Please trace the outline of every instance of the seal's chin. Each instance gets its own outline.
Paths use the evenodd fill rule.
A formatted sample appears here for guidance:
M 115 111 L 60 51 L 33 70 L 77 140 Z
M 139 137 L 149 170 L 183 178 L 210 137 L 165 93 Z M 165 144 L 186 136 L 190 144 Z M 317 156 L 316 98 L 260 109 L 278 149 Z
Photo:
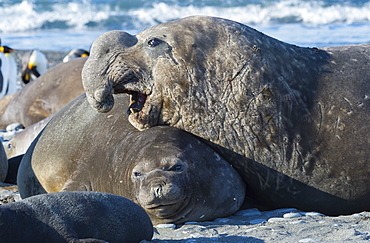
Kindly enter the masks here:
M 164 204 L 154 205 L 156 204 L 146 205 L 143 207 L 148 214 L 151 215 L 155 215 L 155 218 L 159 221 L 156 223 L 178 223 L 183 221 L 192 209 L 192 208 L 189 204 L 189 199 L 185 198 L 182 198 L 182 199 L 175 203 Z
M 157 211 L 159 212 L 164 211 L 168 208 L 173 207 L 178 203 L 170 203 L 172 204 L 162 205 L 156 205 L 154 204 L 145 206 L 145 209 L 153 211 Z

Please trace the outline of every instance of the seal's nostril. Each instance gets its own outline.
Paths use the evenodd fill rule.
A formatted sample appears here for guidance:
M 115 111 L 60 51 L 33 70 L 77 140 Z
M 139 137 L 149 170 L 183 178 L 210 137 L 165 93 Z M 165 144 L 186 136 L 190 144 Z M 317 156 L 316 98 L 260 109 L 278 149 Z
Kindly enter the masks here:
M 107 95 L 111 94 L 110 89 L 98 89 L 94 92 L 94 96 L 97 101 L 100 102 L 104 101 L 104 99 L 105 99 Z
M 155 197 L 160 198 L 162 197 L 163 193 L 162 194 L 163 188 L 161 185 L 156 185 L 158 186 L 152 187 L 153 194 L 154 192 Z

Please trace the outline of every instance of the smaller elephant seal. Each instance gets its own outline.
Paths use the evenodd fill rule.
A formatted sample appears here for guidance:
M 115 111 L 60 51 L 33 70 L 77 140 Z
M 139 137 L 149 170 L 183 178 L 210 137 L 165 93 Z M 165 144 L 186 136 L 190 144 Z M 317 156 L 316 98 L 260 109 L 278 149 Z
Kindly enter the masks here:
M 22 198 L 42 193 L 49 193 L 63 191 L 99 191 L 119 195 L 129 199 L 140 205 L 148 214 L 154 224 L 163 223 L 174 223 L 178 224 L 190 221 L 203 221 L 228 216 L 240 209 L 245 197 L 245 183 L 233 167 L 212 149 L 196 137 L 184 131 L 168 126 L 160 126 L 141 132 L 134 128 L 127 120 L 122 111 L 129 103 L 129 96 L 122 94 L 116 100 L 116 106 L 107 114 L 99 113 L 92 109 L 83 94 L 74 100 L 53 116 L 53 118 L 33 142 L 21 161 L 17 179 L 18 188 Z
M 6 96 L 0 100 L 0 129 L 4 129 L 9 124 L 17 122 L 21 123 L 26 127 L 44 119 L 58 111 L 69 102 L 84 92 L 81 79 L 81 70 L 87 58 L 77 58 L 68 62 L 57 65 L 47 71 L 37 79 L 28 84 L 23 88 L 10 96 Z
M 17 184 L 17 175 L 19 166 L 22 159 L 28 148 L 43 128 L 46 126 L 53 116 L 52 115 L 40 121 L 27 127 L 18 133 L 13 136 L 9 141 L 3 142 L 5 152 L 8 159 L 8 173 L 6 177 L 4 182 L 13 184 Z
M 34 139 L 35 139 L 41 130 L 46 126 L 48 122 L 52 119 L 53 115 L 52 115 L 36 123 L 29 126 L 13 136 L 9 141 L 3 142 L 4 148 L 8 162 L 8 172 L 4 182 L 13 184 L 17 184 L 17 174 L 18 170 L 21 160 Z
M 46 238 L 48 242 L 58 243 L 59 242 L 95 242 L 126 243 L 130 242 L 135 243 L 145 240 L 151 240 L 153 235 L 153 227 L 150 219 L 143 209 L 128 199 L 119 196 L 106 193 L 94 192 L 60 192 L 56 193 L 38 195 L 24 200 L 12 203 L 6 204 L 0 207 L 0 229 L 1 241 L 9 243 L 28 242 L 44 242 Z
M 37 136 L 42 129 L 46 126 L 53 116 L 52 115 L 36 123 L 29 126 L 13 136 L 10 140 L 3 143 L 8 160 L 9 159 L 25 154 L 25 153 L 32 142 Z

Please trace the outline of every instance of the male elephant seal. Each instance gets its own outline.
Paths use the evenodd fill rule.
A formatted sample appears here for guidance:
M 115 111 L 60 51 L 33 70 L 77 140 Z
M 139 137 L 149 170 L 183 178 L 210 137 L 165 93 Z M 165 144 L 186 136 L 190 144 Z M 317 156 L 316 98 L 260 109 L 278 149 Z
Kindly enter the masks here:
M 222 158 L 208 146 L 192 135 L 184 131 L 168 126 L 160 126 L 141 132 L 137 131 L 127 120 L 122 112 L 129 103 L 129 97 L 125 94 L 116 99 L 116 107 L 106 114 L 98 113 L 90 107 L 84 94 L 70 103 L 57 113 L 31 145 L 21 161 L 17 179 L 18 188 L 22 198 L 41 193 L 49 192 L 87 190 L 107 192 L 123 196 L 137 203 L 145 209 L 154 223 L 182 223 L 188 221 L 202 221 L 230 215 L 239 209 L 245 197 L 245 185 L 238 173 Z
M 39 195 L 20 201 L 4 205 L 0 207 L 0 229 L 1 241 L 9 243 L 28 242 L 51 242 L 55 243 L 62 242 L 108 242 L 125 243 L 130 242 L 135 243 L 145 240 L 151 240 L 153 235 L 153 227 L 150 219 L 143 209 L 128 199 L 119 196 L 106 193 L 94 192 L 61 192 L 55 193 Z
M 341 214 L 370 209 L 370 146 L 370 44 L 323 48 L 304 48 L 281 42 L 244 25 L 225 19 L 198 16 L 183 19 L 159 25 L 145 30 L 135 36 L 119 31 L 109 32 L 101 36 L 93 43 L 89 58 L 82 71 L 83 84 L 89 101 L 95 109 L 106 113 L 113 105 L 113 93 L 127 93 L 132 96 L 128 112 L 130 122 L 140 130 L 162 124 L 168 124 L 199 136 L 213 144 L 234 166 L 247 182 L 249 188 L 261 202 L 273 207 L 296 207 L 306 210 L 317 210 L 327 214 Z
M 7 96 L 0 100 L 0 128 L 4 128 L 9 124 L 16 122 L 23 124 L 26 127 L 31 125 L 55 113 L 69 102 L 84 92 L 81 80 L 81 70 L 87 58 L 77 58 L 69 62 L 60 64 L 50 69 L 34 81 L 30 83 L 16 93 L 9 97 Z

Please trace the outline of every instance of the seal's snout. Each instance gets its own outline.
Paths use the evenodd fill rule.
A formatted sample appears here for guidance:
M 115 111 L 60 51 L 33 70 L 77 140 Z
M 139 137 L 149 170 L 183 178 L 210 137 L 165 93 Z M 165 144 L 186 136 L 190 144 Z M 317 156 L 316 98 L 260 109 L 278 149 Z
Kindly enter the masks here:
M 112 96 L 112 90 L 110 89 L 97 89 L 94 93 L 94 97 L 96 100 L 96 101 L 100 103 L 105 101 L 111 94 Z
M 137 37 L 122 31 L 109 31 L 96 39 L 92 45 L 89 58 L 86 62 L 82 71 L 82 82 L 87 95 L 88 101 L 93 108 L 100 112 L 107 112 L 111 110 L 114 104 L 114 100 L 113 95 L 114 91 L 113 87 L 121 81 L 122 77 L 116 70 L 108 72 L 110 66 L 117 53 L 123 52 L 130 47 L 134 46 L 138 42 Z M 109 82 L 105 75 L 109 75 L 108 74 L 112 76 Z M 129 71 L 127 75 L 132 74 Z
M 153 197 L 159 199 L 163 199 L 161 198 L 165 197 L 166 191 L 168 190 L 168 186 L 166 182 L 160 179 L 155 179 L 150 182 L 152 183 L 149 183 L 150 191 Z
M 114 99 L 112 94 L 111 96 L 111 94 L 104 97 L 104 99 L 101 98 L 103 97 L 97 96 L 92 96 L 87 93 L 86 93 L 87 95 L 86 96 L 89 103 L 93 108 L 99 112 L 105 113 L 110 111 L 113 108 L 114 104 Z

